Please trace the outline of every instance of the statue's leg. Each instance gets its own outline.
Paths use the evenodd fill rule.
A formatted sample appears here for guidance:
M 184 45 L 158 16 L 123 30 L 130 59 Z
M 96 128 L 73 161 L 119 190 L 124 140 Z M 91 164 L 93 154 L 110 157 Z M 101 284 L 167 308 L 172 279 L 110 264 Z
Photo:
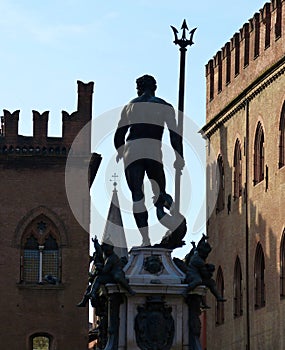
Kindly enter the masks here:
M 91 288 L 92 285 L 90 284 L 89 283 L 88 287 L 87 287 L 82 299 L 77 305 L 79 307 L 86 307 L 86 306 L 88 303 L 89 299 L 89 295 Z
M 202 284 L 202 280 L 199 274 L 194 274 L 193 272 L 193 274 L 190 278 L 188 282 L 188 285 L 184 293 L 186 295 L 191 291 L 192 291 L 198 286 Z
M 90 298 L 95 299 L 96 299 L 96 295 L 99 289 L 102 282 L 101 281 L 101 277 L 100 279 L 101 275 L 100 277 L 96 277 L 94 281 L 91 286 L 90 291 L 88 295 Z
M 162 163 L 159 162 L 154 160 L 148 159 L 145 161 L 146 165 L 146 172 L 149 179 L 151 180 L 152 190 L 156 199 L 158 199 L 158 198 L 161 193 L 165 194 L 166 182 L 165 175 Z
M 138 228 L 142 236 L 143 241 L 142 244 L 144 246 L 149 246 L 150 244 L 149 236 L 148 231 L 148 215 L 147 210 L 144 203 L 144 199 L 143 182 L 145 170 L 144 165 L 144 160 L 137 160 L 129 165 L 125 170 L 126 179 L 132 194 L 133 206 L 133 211 L 135 220 Z
M 213 279 L 209 279 L 207 280 L 203 280 L 203 284 L 209 288 L 211 292 L 215 297 L 217 301 L 221 302 L 225 302 L 227 300 L 221 296 L 217 289 L 215 281 Z
M 148 222 L 148 214 L 145 207 L 142 203 L 133 201 L 133 207 L 134 217 L 138 228 L 142 237 L 142 246 L 150 246 L 151 244 L 149 237 Z
M 130 295 L 135 295 L 136 293 L 131 287 L 123 274 L 119 273 L 117 274 L 115 274 L 114 277 L 115 282 L 119 284 L 125 289 L 129 292 Z

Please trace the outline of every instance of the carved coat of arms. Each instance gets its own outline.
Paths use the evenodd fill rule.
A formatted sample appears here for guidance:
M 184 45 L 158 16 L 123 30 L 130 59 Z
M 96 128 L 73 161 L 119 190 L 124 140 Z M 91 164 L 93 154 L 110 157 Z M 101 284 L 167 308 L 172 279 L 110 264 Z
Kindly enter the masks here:
M 152 255 L 150 256 L 145 258 L 144 261 L 144 269 L 152 274 L 159 274 L 163 269 L 163 265 L 161 261 L 161 259 L 159 255 Z
M 148 297 L 145 306 L 138 306 L 138 313 L 135 319 L 135 328 L 136 340 L 138 347 L 142 350 L 170 350 L 172 346 L 175 331 L 174 326 L 174 322 L 173 318 L 171 314 L 172 308 L 166 305 L 165 306 L 165 302 L 161 296 L 156 297 Z

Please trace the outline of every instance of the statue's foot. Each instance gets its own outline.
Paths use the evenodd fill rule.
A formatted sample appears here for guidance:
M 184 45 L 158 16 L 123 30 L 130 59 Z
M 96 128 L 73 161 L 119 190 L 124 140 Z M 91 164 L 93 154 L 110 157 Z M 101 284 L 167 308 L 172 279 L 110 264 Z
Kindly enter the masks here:
M 165 208 L 169 210 L 171 209 L 173 203 L 173 199 L 172 198 L 169 194 L 165 193 L 160 193 L 158 197 L 154 197 L 154 205 L 158 208 Z
M 89 300 L 90 299 L 86 296 L 84 296 L 82 300 L 75 306 L 80 307 L 86 307 L 87 304 Z
M 141 247 L 150 247 L 151 245 L 151 243 L 149 237 L 144 237 L 142 241 Z
M 86 307 L 86 303 L 85 303 L 82 301 L 80 302 L 75 306 L 80 307 Z

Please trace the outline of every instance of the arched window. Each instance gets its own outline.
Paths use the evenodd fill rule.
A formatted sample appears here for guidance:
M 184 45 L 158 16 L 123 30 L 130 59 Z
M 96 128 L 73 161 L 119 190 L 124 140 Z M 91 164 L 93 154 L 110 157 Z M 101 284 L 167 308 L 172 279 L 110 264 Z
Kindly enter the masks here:
M 242 273 L 240 261 L 239 257 L 237 257 L 235 262 L 234 273 L 234 317 L 236 318 L 242 316 L 243 312 L 243 303 L 242 284 Z
M 30 349 L 33 350 L 50 350 L 51 348 L 51 336 L 47 335 L 49 334 L 43 333 L 45 334 L 36 334 L 31 336 L 30 341 Z
M 264 133 L 263 128 L 261 123 L 259 122 L 257 126 L 255 137 L 254 148 L 254 185 L 255 185 L 260 182 L 264 179 Z
M 59 237 L 58 231 L 53 222 L 43 215 L 41 215 L 33 220 L 27 227 L 22 237 L 21 246 L 22 246 L 21 253 L 21 283 L 28 283 L 37 284 L 48 283 L 55 284 L 59 283 L 61 278 L 60 273 L 60 260 Z
M 285 297 L 285 230 L 284 230 L 282 235 L 280 247 L 280 295 L 281 297 Z
M 282 109 L 282 110 L 279 127 L 279 168 L 283 167 L 285 164 L 285 102 Z
M 240 142 L 237 138 L 235 145 L 234 154 L 234 199 L 235 199 L 239 198 L 242 194 L 242 166 L 241 147 Z
M 216 178 L 217 194 L 217 198 L 216 211 L 217 213 L 222 210 L 224 209 L 225 203 L 225 181 L 224 170 L 223 159 L 221 155 L 219 155 L 217 161 L 217 173 Z
M 216 282 L 217 290 L 219 294 L 223 297 L 224 297 L 224 282 L 223 273 L 221 267 L 219 266 L 217 273 Z M 224 323 L 224 304 L 225 303 L 216 301 L 216 325 L 220 325 Z
M 263 250 L 262 246 L 259 242 L 256 248 L 255 259 L 254 268 L 255 290 L 255 308 L 260 308 L 265 306 L 265 262 Z

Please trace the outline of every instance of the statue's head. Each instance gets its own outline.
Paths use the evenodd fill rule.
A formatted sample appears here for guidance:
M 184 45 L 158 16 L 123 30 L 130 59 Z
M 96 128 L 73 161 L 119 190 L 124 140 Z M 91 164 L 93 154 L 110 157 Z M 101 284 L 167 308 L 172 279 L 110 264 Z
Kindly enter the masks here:
M 154 93 L 157 87 L 156 82 L 156 81 L 153 76 L 147 75 L 143 75 L 141 78 L 140 76 L 137 80 L 136 79 L 138 96 L 141 96 L 146 90 L 150 90 L 154 96 Z
M 103 242 L 101 246 L 102 248 L 102 250 L 105 255 L 105 256 L 109 256 L 113 253 L 114 249 L 114 246 L 110 244 Z
M 210 245 L 207 241 L 202 241 L 204 242 L 199 243 L 196 249 L 197 250 L 199 255 L 204 258 L 207 258 L 212 249 Z

